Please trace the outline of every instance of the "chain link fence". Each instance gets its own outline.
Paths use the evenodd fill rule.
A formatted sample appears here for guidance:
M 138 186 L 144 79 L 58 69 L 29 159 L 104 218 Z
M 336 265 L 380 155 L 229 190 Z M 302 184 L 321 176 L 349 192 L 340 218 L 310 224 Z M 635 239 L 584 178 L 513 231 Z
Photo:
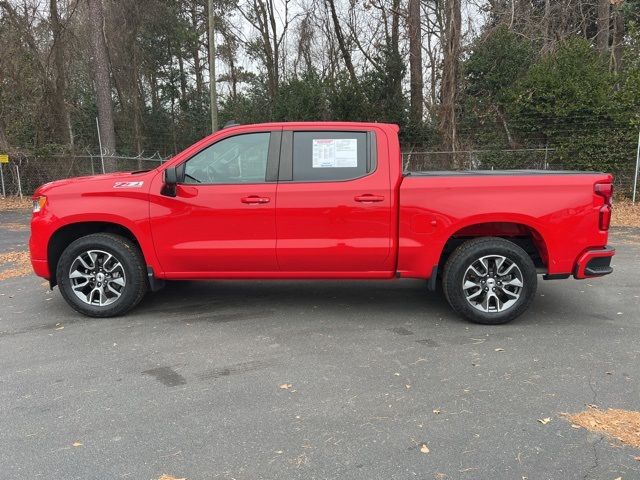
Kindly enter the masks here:
M 56 180 L 79 176 L 94 175 L 109 171 L 131 171 L 153 169 L 166 160 L 158 155 L 150 157 L 136 157 L 117 155 L 102 156 L 93 154 L 53 155 L 33 155 L 22 153 L 15 153 L 10 155 L 9 163 L 0 164 L 3 183 L 1 192 L 3 196 L 30 196 L 39 185 Z M 567 162 L 553 148 L 539 149 L 497 150 L 471 150 L 451 152 L 421 150 L 414 148 L 405 148 L 402 154 L 403 168 L 405 172 L 416 171 L 459 170 L 509 170 L 513 169 L 564 170 L 577 170 L 576 166 Z M 630 157 L 628 164 L 609 173 L 614 173 L 617 194 L 631 197 L 635 174 L 635 158 Z
M 95 175 L 110 171 L 132 171 L 153 169 L 166 160 L 157 156 L 151 157 L 133 157 L 117 155 L 104 156 L 87 154 L 75 155 L 56 155 L 46 156 L 22 154 L 11 154 L 9 163 L 0 164 L 2 175 L 2 196 L 30 196 L 38 186 L 52 181 L 74 177 Z

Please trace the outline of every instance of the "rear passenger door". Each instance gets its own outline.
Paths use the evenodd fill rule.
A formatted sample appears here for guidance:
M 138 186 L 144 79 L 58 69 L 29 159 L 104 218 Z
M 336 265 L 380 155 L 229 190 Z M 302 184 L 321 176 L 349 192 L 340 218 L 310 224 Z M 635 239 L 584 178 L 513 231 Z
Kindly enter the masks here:
M 277 192 L 276 219 L 276 253 L 280 271 L 319 273 L 331 277 L 331 272 L 342 273 L 388 272 L 394 268 L 391 247 L 392 203 L 388 160 L 385 151 L 379 150 L 375 131 L 323 130 L 311 130 L 302 128 L 283 132 Z

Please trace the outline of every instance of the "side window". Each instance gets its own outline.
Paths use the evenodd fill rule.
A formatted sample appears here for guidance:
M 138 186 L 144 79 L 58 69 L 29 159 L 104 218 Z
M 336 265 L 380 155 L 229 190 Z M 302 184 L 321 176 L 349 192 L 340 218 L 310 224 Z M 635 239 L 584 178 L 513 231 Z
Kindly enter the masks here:
M 292 158 L 292 181 L 335 181 L 353 179 L 367 175 L 368 170 L 368 136 L 366 132 L 327 131 L 317 132 L 299 131 L 293 133 Z
M 223 139 L 201 151 L 189 159 L 185 165 L 185 177 L 184 182 L 190 184 L 230 184 L 253 183 L 264 183 L 265 179 L 269 149 L 270 133 L 261 133 L 243 134 Z

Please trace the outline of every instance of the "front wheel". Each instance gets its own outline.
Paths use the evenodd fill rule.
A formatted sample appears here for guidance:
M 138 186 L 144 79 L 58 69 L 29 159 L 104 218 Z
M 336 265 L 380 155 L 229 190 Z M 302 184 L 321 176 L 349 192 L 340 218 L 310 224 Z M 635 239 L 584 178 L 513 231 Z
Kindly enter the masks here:
M 448 302 L 457 313 L 476 323 L 493 325 L 506 323 L 521 315 L 530 305 L 534 298 L 537 286 L 537 275 L 535 267 L 529 255 L 521 248 L 513 242 L 500 238 L 487 237 L 474 239 L 464 243 L 454 251 L 445 265 L 443 277 L 443 289 Z
M 110 317 L 124 314 L 138 304 L 147 290 L 147 281 L 145 273 L 145 263 L 139 248 L 130 240 L 119 235 L 98 233 L 82 237 L 74 241 L 64 250 L 58 262 L 56 273 L 61 294 L 70 306 L 79 312 L 92 317 Z

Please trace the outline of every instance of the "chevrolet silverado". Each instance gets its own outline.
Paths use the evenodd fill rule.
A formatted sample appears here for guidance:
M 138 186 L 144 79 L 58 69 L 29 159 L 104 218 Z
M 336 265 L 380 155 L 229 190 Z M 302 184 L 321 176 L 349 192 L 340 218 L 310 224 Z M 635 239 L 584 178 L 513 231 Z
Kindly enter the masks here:
M 34 193 L 30 245 L 31 261 L 36 274 L 59 286 L 62 296 L 77 312 L 101 318 L 125 313 L 138 304 L 148 290 L 159 290 L 166 280 L 195 279 L 424 279 L 430 291 L 440 284 L 448 302 L 457 313 L 477 323 L 498 324 L 512 320 L 524 312 L 534 300 L 539 273 L 545 279 L 598 277 L 612 272 L 610 263 L 615 251 L 606 244 L 611 214 L 612 176 L 603 173 L 529 171 L 403 172 L 397 125 L 373 123 L 317 122 L 229 126 L 207 137 L 152 170 L 67 179 L 43 185 Z

